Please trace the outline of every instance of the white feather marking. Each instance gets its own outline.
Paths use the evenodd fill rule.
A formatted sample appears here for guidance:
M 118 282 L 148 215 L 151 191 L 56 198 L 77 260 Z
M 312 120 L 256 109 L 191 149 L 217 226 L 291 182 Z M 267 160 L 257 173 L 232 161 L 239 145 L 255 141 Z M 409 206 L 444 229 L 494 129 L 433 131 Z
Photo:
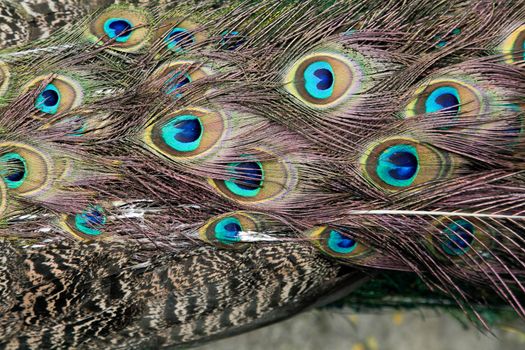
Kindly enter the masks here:
M 490 214 L 482 213 L 453 212 L 445 211 L 422 211 L 400 210 L 357 210 L 355 211 L 349 211 L 348 214 L 353 215 L 394 215 L 417 216 L 454 216 L 469 217 L 484 218 L 503 219 L 524 220 L 525 216 L 521 215 Z

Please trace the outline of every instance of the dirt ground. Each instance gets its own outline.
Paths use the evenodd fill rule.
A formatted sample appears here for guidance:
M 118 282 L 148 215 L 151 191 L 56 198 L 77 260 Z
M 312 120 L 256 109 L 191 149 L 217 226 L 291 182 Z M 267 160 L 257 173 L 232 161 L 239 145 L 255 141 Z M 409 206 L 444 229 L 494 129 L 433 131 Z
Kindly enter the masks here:
M 433 310 L 424 310 L 405 312 L 388 312 L 381 314 L 353 314 L 344 311 L 322 310 L 315 310 L 297 316 L 287 321 L 234 337 L 218 341 L 198 348 L 200 350 L 229 350 L 233 349 L 250 350 L 317 350 L 321 349 L 340 350 L 516 350 L 525 349 L 525 334 L 513 327 L 507 326 L 494 331 L 495 335 L 484 335 L 474 328 L 467 329 L 455 319 L 447 315 L 440 314 Z

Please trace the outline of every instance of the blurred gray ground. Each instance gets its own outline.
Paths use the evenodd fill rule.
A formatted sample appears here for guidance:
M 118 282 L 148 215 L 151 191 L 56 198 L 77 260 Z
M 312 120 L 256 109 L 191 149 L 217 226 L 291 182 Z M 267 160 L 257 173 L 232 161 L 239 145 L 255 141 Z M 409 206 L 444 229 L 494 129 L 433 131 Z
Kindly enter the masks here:
M 405 312 L 386 312 L 382 314 L 358 314 L 337 310 L 316 310 L 296 316 L 289 320 L 234 337 L 222 340 L 197 348 L 201 350 L 243 349 L 256 350 L 318 350 L 322 349 L 339 350 L 514 350 L 525 349 L 525 334 L 511 326 L 504 326 L 494 330 L 495 335 L 486 335 L 474 328 L 465 329 L 463 325 L 450 316 L 431 310 L 424 310 Z

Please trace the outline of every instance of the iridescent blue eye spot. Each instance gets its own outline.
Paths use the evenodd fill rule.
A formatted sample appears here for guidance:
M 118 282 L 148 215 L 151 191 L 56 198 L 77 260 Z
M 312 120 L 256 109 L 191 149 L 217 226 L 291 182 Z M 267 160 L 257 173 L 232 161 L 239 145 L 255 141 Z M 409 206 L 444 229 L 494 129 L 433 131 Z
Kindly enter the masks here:
M 311 63 L 305 70 L 303 74 L 305 85 L 305 89 L 310 96 L 317 99 L 325 99 L 332 96 L 335 83 L 335 75 L 332 66 L 327 62 L 321 61 Z
M 45 113 L 50 114 L 56 114 L 60 105 L 61 97 L 60 92 L 54 84 L 50 83 L 44 89 L 37 97 L 35 104 L 35 108 Z
M 22 156 L 17 153 L 10 152 L 5 154 L 0 157 L 0 176 L 2 176 L 8 188 L 15 189 L 20 187 L 23 183 L 27 176 L 27 167 L 26 160 Z
M 434 37 L 434 40 L 437 40 L 441 39 L 436 45 L 437 48 L 441 48 L 447 45 L 447 40 L 443 39 L 443 35 L 439 34 Z M 461 33 L 461 29 L 459 28 L 455 28 L 450 34 L 448 37 L 456 36 L 460 34 Z
M 232 30 L 234 31 L 225 31 L 220 34 L 222 38 L 220 42 L 220 48 L 226 50 L 235 50 L 246 42 L 246 40 L 238 31 Z
M 88 123 L 83 116 L 82 116 L 77 115 L 70 118 L 65 119 L 63 120 L 63 124 L 67 126 L 71 131 L 67 133 L 68 136 L 72 136 L 77 137 L 83 136 L 86 132 L 88 128 Z
M 511 139 L 515 139 L 519 138 L 524 131 L 525 124 L 523 120 L 523 116 L 520 114 L 522 110 L 518 104 L 514 103 L 506 103 L 504 104 L 495 104 L 493 105 L 503 107 L 519 114 L 516 119 L 515 123 L 513 123 L 507 128 L 502 131 L 505 133 L 504 137 Z
M 181 96 L 181 94 L 174 92 L 192 81 L 191 77 L 187 74 L 185 74 L 178 72 L 174 72 L 171 77 L 166 80 L 165 84 L 166 90 L 166 94 L 170 95 L 173 94 L 177 98 Z
M 179 152 L 188 152 L 195 151 L 199 146 L 201 142 L 204 128 L 199 117 L 192 115 L 181 115 L 172 119 L 161 128 L 161 136 L 165 143 L 170 147 Z
M 260 191 L 263 185 L 264 179 L 264 172 L 261 162 L 252 162 L 232 163 L 228 165 L 229 171 L 233 176 L 229 180 L 225 181 L 225 185 L 233 194 L 244 197 L 255 197 Z
M 332 229 L 329 234 L 327 245 L 330 249 L 336 253 L 341 254 L 348 254 L 355 250 L 358 244 L 355 240 L 336 231 Z
M 132 33 L 133 24 L 129 20 L 122 18 L 109 18 L 104 24 L 104 31 L 110 39 L 115 39 L 116 42 L 123 43 L 129 40 Z
M 76 214 L 75 219 L 75 225 L 78 230 L 83 233 L 87 235 L 96 236 L 102 233 L 101 229 L 102 229 L 106 222 L 106 217 L 103 209 L 99 206 L 90 206 L 80 214 Z
M 446 254 L 458 256 L 463 254 L 467 252 L 470 248 L 474 240 L 474 235 L 475 229 L 473 224 L 465 220 L 461 219 L 455 221 L 447 226 L 443 231 L 444 241 L 441 246 Z
M 417 176 L 420 168 L 419 163 L 419 159 L 416 147 L 409 145 L 402 144 L 389 147 L 382 152 L 378 158 L 376 171 L 379 178 L 387 184 L 391 186 L 400 187 L 410 186 Z
M 215 237 L 220 243 L 227 244 L 232 244 L 241 241 L 240 234 L 243 230 L 242 226 L 240 222 L 237 218 L 231 217 L 227 217 L 229 218 L 224 218 L 219 221 L 215 226 L 214 233 L 215 231 Z
M 441 112 L 448 113 L 454 115 L 458 115 L 461 109 L 460 105 L 461 101 L 459 93 L 457 89 L 453 87 L 449 86 L 443 86 L 434 90 L 428 97 L 425 102 L 425 112 L 428 113 Z
M 87 123 L 82 117 L 78 116 L 75 117 L 71 119 L 74 119 L 71 121 L 77 122 L 78 127 L 72 131 L 74 132 L 68 135 L 80 137 L 78 136 L 83 136 L 86 131 L 87 127 Z
M 164 42 L 167 43 L 167 48 L 173 51 L 177 52 L 181 52 L 186 49 L 190 46 L 195 42 L 194 36 L 184 28 L 177 28 L 172 29 L 169 33 L 164 39 Z

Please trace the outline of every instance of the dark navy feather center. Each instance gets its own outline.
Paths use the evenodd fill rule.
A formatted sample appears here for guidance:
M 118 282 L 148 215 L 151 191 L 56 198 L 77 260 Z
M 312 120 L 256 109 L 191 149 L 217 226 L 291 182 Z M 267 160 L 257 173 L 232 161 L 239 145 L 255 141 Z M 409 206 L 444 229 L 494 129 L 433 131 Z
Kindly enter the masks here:
M 48 107 L 52 107 L 56 105 L 59 101 L 59 95 L 57 91 L 52 90 L 48 89 L 49 90 L 45 90 L 42 92 L 43 104 Z
M 92 210 L 84 214 L 84 218 L 86 219 L 86 223 L 91 226 L 99 226 L 104 224 L 105 218 L 104 214 L 100 212 L 100 211 L 96 209 L 92 209 Z
M 345 236 L 341 235 L 340 234 L 339 241 L 337 242 L 337 246 L 344 249 L 353 247 L 356 243 L 356 241 Z
M 110 23 L 108 27 L 114 31 L 115 36 L 119 36 L 124 33 L 129 33 L 129 31 L 132 27 L 130 23 L 128 21 L 124 20 L 115 20 Z
M 452 255 L 460 255 L 467 251 L 470 247 L 474 240 L 474 233 L 475 229 L 473 224 L 465 220 L 458 220 L 447 226 L 447 227 L 444 231 L 446 238 L 443 244 L 443 248 L 446 253 Z
M 450 241 L 448 244 L 449 247 L 453 249 L 458 247 L 462 249 L 469 247 L 473 240 L 474 239 L 473 232 L 474 229 L 472 223 L 463 223 L 460 225 L 456 225 L 453 229 L 453 234 L 451 234 Z
M 418 167 L 418 160 L 416 156 L 412 153 L 408 152 L 396 152 L 391 154 L 388 160 L 393 165 L 388 171 L 389 175 L 393 178 L 397 180 L 407 180 L 412 178 L 416 174 Z
M 176 71 L 166 82 L 167 93 L 169 94 L 173 93 L 178 89 L 186 85 L 187 84 L 191 83 L 191 78 L 187 75 L 185 74 L 181 76 L 181 73 L 177 72 Z
M 319 69 L 317 69 L 314 73 L 314 74 L 319 80 L 317 84 L 317 88 L 320 90 L 326 90 L 331 88 L 333 84 L 334 80 L 334 78 L 333 74 L 330 70 L 323 68 Z
M 436 103 L 442 107 L 441 111 L 456 114 L 459 112 L 459 105 L 460 103 L 458 99 L 454 94 L 448 93 L 444 93 L 436 97 Z
M 11 159 L 7 161 L 8 165 L 8 173 L 6 177 L 9 181 L 11 181 L 15 182 L 20 181 L 24 178 L 25 174 L 25 166 L 22 160 L 18 159 Z
M 242 228 L 238 223 L 232 222 L 225 225 L 224 226 L 225 231 L 225 236 L 232 239 L 237 238 L 240 232 L 242 231 Z
M 261 167 L 258 162 L 246 162 L 244 163 L 240 163 L 234 167 L 234 171 L 238 177 L 233 181 L 242 189 L 249 190 L 253 190 L 258 188 L 262 186 L 263 178 L 263 172 Z
M 169 34 L 167 39 L 170 44 L 177 45 L 182 48 L 184 49 L 191 45 L 193 42 L 193 36 L 190 32 L 184 31 L 180 29 L 174 29 Z
M 239 32 L 235 31 L 225 31 L 221 34 L 222 38 L 220 42 L 220 46 L 222 49 L 229 50 L 234 50 L 238 48 L 246 42 L 246 40 Z
M 201 124 L 198 119 L 190 119 L 186 120 L 183 120 L 176 123 L 174 127 L 179 130 L 174 136 L 177 141 L 184 143 L 189 143 L 198 140 L 202 133 L 202 128 Z

